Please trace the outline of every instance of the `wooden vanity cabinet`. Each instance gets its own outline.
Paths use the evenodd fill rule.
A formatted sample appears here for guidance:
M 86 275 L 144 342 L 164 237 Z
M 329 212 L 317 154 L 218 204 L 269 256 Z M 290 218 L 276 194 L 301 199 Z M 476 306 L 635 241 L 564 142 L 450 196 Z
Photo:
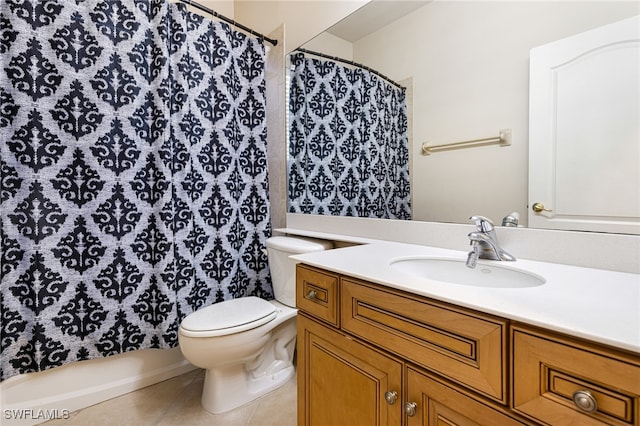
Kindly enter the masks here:
M 402 421 L 401 395 L 402 391 L 402 362 L 399 360 L 301 314 L 298 318 L 298 424 L 320 426 L 371 425 L 400 425 Z
M 533 425 L 640 425 L 640 360 L 638 356 L 510 321 L 505 319 L 300 264 L 297 272 L 298 329 L 298 424 L 302 426 L 416 425 L 484 425 L 488 426 Z M 598 408 L 592 413 L 583 412 L 571 401 L 576 390 L 584 391 L 596 399 Z

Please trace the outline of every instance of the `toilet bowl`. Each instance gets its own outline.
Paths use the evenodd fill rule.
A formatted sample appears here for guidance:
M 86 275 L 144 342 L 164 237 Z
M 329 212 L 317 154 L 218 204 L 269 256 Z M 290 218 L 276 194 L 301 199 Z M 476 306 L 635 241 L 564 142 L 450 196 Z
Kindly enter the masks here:
M 206 370 L 201 404 L 207 411 L 216 414 L 236 408 L 285 384 L 296 373 L 293 361 L 296 341 L 295 276 L 295 261 L 288 259 L 291 255 L 331 249 L 333 245 L 327 241 L 296 237 L 271 237 L 266 242 L 275 300 L 268 301 L 252 296 L 229 300 L 204 307 L 185 317 L 180 325 L 178 335 L 179 345 L 184 356 L 190 363 Z

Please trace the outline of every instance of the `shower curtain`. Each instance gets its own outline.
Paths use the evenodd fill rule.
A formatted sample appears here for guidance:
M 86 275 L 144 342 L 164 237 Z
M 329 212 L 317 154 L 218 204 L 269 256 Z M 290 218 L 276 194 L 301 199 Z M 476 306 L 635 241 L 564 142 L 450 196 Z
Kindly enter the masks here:
M 264 44 L 218 22 L 187 12 L 185 6 L 161 0 L 3 0 L 0 4 L 0 301 L 1 333 L 0 380 L 21 373 L 40 371 L 68 363 L 145 348 L 168 348 L 177 346 L 177 329 L 184 316 L 205 305 L 246 295 L 273 298 L 264 244 L 270 234 L 266 150 Z
M 291 54 L 292 67 L 289 103 L 289 160 L 288 169 L 289 212 L 394 219 L 411 219 L 408 141 L 405 90 L 391 84 L 370 71 L 342 66 L 333 61 L 308 58 L 302 53 Z

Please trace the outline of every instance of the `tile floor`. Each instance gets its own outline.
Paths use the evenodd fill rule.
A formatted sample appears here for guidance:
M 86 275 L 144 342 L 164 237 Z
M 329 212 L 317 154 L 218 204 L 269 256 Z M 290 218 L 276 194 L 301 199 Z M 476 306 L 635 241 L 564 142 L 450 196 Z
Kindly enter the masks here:
M 187 426 L 196 425 L 221 426 L 295 426 L 297 409 L 296 376 L 282 387 L 237 409 L 218 415 L 209 413 L 201 407 L 200 400 L 204 374 L 204 370 L 196 370 L 139 390 L 72 413 L 68 419 L 45 422 L 45 426 L 130 426 L 165 425 Z

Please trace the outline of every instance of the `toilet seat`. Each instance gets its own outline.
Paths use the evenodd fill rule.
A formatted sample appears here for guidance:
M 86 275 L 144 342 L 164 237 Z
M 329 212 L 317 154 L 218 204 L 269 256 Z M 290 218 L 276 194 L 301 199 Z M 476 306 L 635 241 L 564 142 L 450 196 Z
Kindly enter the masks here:
M 252 296 L 220 302 L 198 310 L 185 317 L 181 323 L 179 332 L 183 335 L 189 337 L 211 337 L 228 335 L 242 332 L 265 324 L 273 320 L 277 315 L 277 309 L 273 304 L 263 299 Z

